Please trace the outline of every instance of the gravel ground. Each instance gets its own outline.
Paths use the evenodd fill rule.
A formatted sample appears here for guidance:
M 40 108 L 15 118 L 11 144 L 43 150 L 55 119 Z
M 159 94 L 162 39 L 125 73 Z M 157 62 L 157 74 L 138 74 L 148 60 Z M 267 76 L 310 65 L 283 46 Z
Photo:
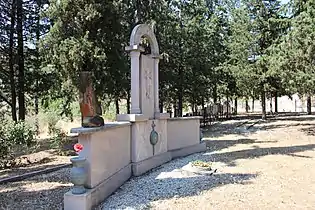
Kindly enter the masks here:
M 199 209 L 295 209 L 314 209 L 315 203 L 315 169 L 314 154 L 315 142 L 315 117 L 292 117 L 290 118 L 282 118 L 258 124 L 249 130 L 245 130 L 246 126 L 234 127 L 240 123 L 236 121 L 229 121 L 218 124 L 206 132 L 209 149 L 206 153 L 193 155 L 172 161 L 140 177 L 133 178 L 124 185 L 101 205 L 95 208 L 96 210 L 105 209 Z M 37 176 L 24 181 L 0 185 L 0 209 L 20 210 L 25 209 L 62 209 L 63 194 L 70 189 L 69 176 L 69 169 L 64 169 L 45 175 Z M 217 173 L 211 176 L 199 176 L 180 169 L 193 160 L 213 161 L 213 167 L 218 169 Z

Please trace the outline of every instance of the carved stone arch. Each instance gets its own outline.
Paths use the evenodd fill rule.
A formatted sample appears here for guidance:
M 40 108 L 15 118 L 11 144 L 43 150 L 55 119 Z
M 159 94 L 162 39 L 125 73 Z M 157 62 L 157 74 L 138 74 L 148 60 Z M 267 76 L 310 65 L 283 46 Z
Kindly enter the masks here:
M 159 54 L 159 48 L 157 40 L 155 35 L 152 29 L 146 24 L 139 24 L 141 25 L 137 25 L 133 30 L 130 37 L 130 46 L 139 46 L 142 37 L 143 37 L 147 38 L 150 44 L 151 50 L 151 54 L 155 56 L 158 56 Z

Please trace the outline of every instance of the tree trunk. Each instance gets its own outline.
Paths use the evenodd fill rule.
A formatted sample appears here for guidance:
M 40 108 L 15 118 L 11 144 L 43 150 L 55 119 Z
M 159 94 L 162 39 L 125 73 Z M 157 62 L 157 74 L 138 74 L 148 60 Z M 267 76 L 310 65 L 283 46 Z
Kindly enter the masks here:
M 270 109 L 270 114 L 273 114 L 272 99 L 272 97 L 270 97 L 270 105 L 269 103 Z
M 226 113 L 226 118 L 229 118 L 229 105 L 228 107 L 229 103 L 229 97 L 227 94 L 226 98 L 227 102 L 226 100 L 226 111 L 225 109 Z
M 277 90 L 274 95 L 274 103 L 275 113 L 278 113 L 278 95 Z
M 253 96 L 252 101 L 252 112 L 254 112 L 254 110 L 255 98 Z
M 204 101 L 204 97 L 202 97 L 202 103 L 203 117 L 203 126 L 207 125 L 206 124 L 206 110 Z
M 266 118 L 266 101 L 265 92 L 266 91 L 262 90 L 261 97 L 262 112 L 262 119 L 265 120 Z
M 160 99 L 159 104 L 160 113 L 163 113 L 163 100 L 161 100 Z
M 127 114 L 130 114 L 130 100 L 131 96 L 130 95 L 130 91 L 127 91 L 127 104 L 126 102 L 127 110 Z
M 180 81 L 179 85 L 178 100 L 178 112 L 177 116 L 180 117 L 182 117 L 183 101 L 183 74 L 182 69 L 183 68 L 179 67 L 179 73 Z
M 26 111 L 25 104 L 25 89 L 24 85 L 25 85 L 24 64 L 24 49 L 23 36 L 23 0 L 17 0 L 17 28 L 18 48 L 18 92 L 19 112 L 19 120 L 25 120 Z
M 9 74 L 10 78 L 11 96 L 11 102 L 12 104 L 11 109 L 12 119 L 13 121 L 17 121 L 16 99 L 15 79 L 14 60 L 13 50 L 14 46 L 14 28 L 15 24 L 16 4 L 16 0 L 12 0 L 11 17 L 10 33 L 9 42 Z
M 217 91 L 217 86 L 215 83 L 213 90 L 213 98 L 214 104 L 216 104 L 218 100 Z
M 234 100 L 234 114 L 237 115 L 238 102 L 237 104 L 237 102 L 238 98 L 236 97 Z
M 311 96 L 307 96 L 307 114 L 310 115 L 311 115 Z
M 178 117 L 182 117 L 183 107 L 183 93 L 184 75 L 182 63 L 182 59 L 179 63 L 178 68 L 179 72 L 179 83 L 178 104 L 178 111 L 177 115 Z M 180 53 L 183 53 L 182 42 L 182 37 L 180 36 L 181 41 L 180 39 L 179 45 Z M 182 32 L 184 26 L 183 25 L 182 20 L 180 20 L 180 24 L 181 32 Z
M 40 59 L 39 50 L 40 32 L 40 13 L 41 1 L 37 1 L 37 9 L 36 13 L 37 17 L 36 34 L 36 40 L 37 44 L 36 55 L 37 59 L 36 64 L 36 69 L 35 88 L 34 102 L 35 110 L 35 118 L 36 130 L 38 134 L 39 132 L 39 122 L 38 118 L 39 110 L 39 93 L 38 95 L 39 90 L 38 85 L 39 87 L 38 79 L 39 75 L 38 73 L 40 70 L 40 63 L 41 63 Z
M 249 111 L 249 107 L 248 100 L 246 100 L 245 103 L 245 108 L 247 114 Z
M 174 112 L 173 110 L 174 114 L 174 117 L 178 117 L 178 113 L 176 105 L 176 101 L 173 105 L 173 108 Z
M 117 98 L 115 101 L 116 114 L 120 114 L 119 105 L 119 101 Z

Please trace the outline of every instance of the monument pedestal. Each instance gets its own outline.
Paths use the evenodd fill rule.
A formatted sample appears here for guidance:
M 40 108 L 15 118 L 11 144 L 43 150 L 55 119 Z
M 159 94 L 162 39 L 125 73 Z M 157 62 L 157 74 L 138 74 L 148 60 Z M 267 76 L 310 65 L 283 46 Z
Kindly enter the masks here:
M 149 119 L 141 114 L 133 114 L 117 115 L 117 121 L 127 121 L 131 122 L 131 153 L 132 171 L 133 175 L 138 176 L 158 166 L 171 160 L 171 155 L 168 151 L 167 144 L 167 121 L 169 118 L 169 113 L 160 113 L 157 115 L 161 119 Z M 156 135 L 156 139 L 153 143 L 152 135 Z

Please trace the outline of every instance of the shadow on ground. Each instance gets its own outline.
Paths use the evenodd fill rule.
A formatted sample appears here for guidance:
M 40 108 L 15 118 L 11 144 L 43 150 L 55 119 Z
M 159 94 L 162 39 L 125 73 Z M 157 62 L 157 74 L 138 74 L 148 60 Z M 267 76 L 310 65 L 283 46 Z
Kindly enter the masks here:
M 218 138 L 227 135 L 238 135 L 246 137 L 249 133 L 250 134 L 254 133 L 260 130 L 272 130 L 277 129 L 294 127 L 303 126 L 314 126 L 313 128 L 303 130 L 300 130 L 304 132 L 308 135 L 315 135 L 315 121 L 315 116 L 298 115 L 296 116 L 282 116 L 278 117 L 278 116 L 267 119 L 267 121 L 259 121 L 259 119 L 252 118 L 245 118 L 240 121 L 234 121 L 222 123 L 218 123 L 210 126 L 206 126 L 203 130 L 204 137 L 205 139 Z M 282 121 L 287 123 L 285 123 L 271 124 L 275 122 L 280 122 Z
M 226 122 L 223 124 L 220 123 L 209 126 L 206 127 L 201 130 L 203 130 L 203 134 L 205 139 L 217 138 L 222 136 L 234 134 L 237 135 L 245 136 L 249 133 L 247 132 L 253 132 L 253 129 L 251 129 L 247 130 L 244 126 L 240 126 L 244 124 L 244 121 L 233 121 L 231 122 Z
M 306 158 L 312 158 L 314 157 L 295 154 L 294 153 L 302 152 L 306 151 L 313 150 L 315 149 L 315 144 L 309 144 L 307 145 L 290 146 L 286 147 L 278 147 L 260 148 L 256 146 L 256 148 L 229 152 L 219 153 L 212 153 L 211 151 L 203 156 L 202 159 L 204 161 L 223 162 L 230 166 L 236 166 L 236 161 L 242 159 L 247 159 L 258 158 L 263 156 L 274 155 L 286 155 L 295 157 Z M 217 141 L 218 143 L 221 141 Z
M 22 187 L 15 191 L 0 193 L 0 197 L 1 209 L 19 210 L 22 209 L 39 209 L 52 210 L 63 209 L 63 196 L 59 196 L 69 191 L 70 187 L 59 186 L 59 187 L 42 190 L 38 190 L 34 189 L 32 190 L 26 189 Z
M 253 144 L 270 143 L 275 143 L 278 141 L 262 141 L 254 139 L 246 138 L 240 138 L 242 139 L 232 140 L 205 140 L 208 150 L 208 152 L 219 151 L 223 149 L 227 148 L 240 144 Z
M 303 132 L 308 136 L 315 136 L 315 125 L 313 124 L 308 127 L 306 128 L 302 128 L 299 130 Z
M 48 169 L 64 166 L 66 164 L 55 163 L 55 164 L 37 165 L 31 168 L 28 167 L 14 168 L 14 170 L 10 169 L 0 171 L 0 186 L 1 184 L 1 180 L 7 178 L 12 177 L 14 178 L 15 176 L 24 175 L 25 173 L 29 173 L 43 170 Z M 34 175 L 30 175 L 30 178 L 34 177 Z
M 149 185 L 155 187 L 149 190 L 147 186 L 139 187 L 136 182 L 138 178 L 133 178 L 134 180 L 123 185 L 122 190 L 118 190 L 112 197 L 109 202 L 105 202 L 102 209 L 104 210 L 111 209 L 148 209 L 152 207 L 149 202 L 168 199 L 176 197 L 177 198 L 194 196 L 198 195 L 204 191 L 208 191 L 224 185 L 233 184 L 251 184 L 251 180 L 257 177 L 259 174 L 239 173 L 234 173 L 236 174 L 228 173 L 216 174 L 211 176 L 207 176 L 175 177 L 167 177 L 168 173 L 178 173 L 184 173 L 180 171 L 175 172 L 171 170 L 167 170 L 167 172 L 152 172 L 156 175 L 154 179 L 150 179 Z M 128 203 L 124 202 L 122 198 L 123 198 L 125 194 L 128 190 Z
M 269 125 L 266 123 L 260 127 L 260 130 L 271 130 L 285 128 L 289 128 L 303 126 L 313 126 L 315 125 L 315 121 L 314 119 L 314 123 L 297 123 L 285 124 L 281 124 Z M 300 130 L 303 131 L 303 129 Z
M 33 183 L 50 182 L 58 182 L 64 184 L 70 183 L 70 174 L 66 181 L 61 179 L 57 176 L 51 176 L 51 174 L 55 173 L 56 172 L 50 172 L 50 173 L 39 174 L 39 175 L 27 177 L 25 179 L 7 183 L 0 183 L 0 187 L 2 186 L 6 187 L 5 186 L 9 185 L 11 189 L 12 188 L 16 187 L 21 188 L 23 188 L 24 185 L 29 183 Z M 56 171 L 57 174 L 59 170 L 67 170 L 68 173 L 70 173 L 70 168 L 65 168 L 67 169 L 60 169 Z M 64 165 L 62 164 L 58 164 L 60 165 L 53 165 L 49 166 L 50 168 Z M 37 177 L 41 177 L 41 179 L 39 178 Z M 47 176 L 47 180 L 46 178 Z
M 66 169 L 62 169 L 59 171 L 30 178 L 26 180 L 17 182 L 0 185 L 0 202 L 1 206 L 0 209 L 20 210 L 25 209 L 42 209 L 53 210 L 62 209 L 63 203 L 63 196 L 70 188 L 70 169 L 68 168 Z

